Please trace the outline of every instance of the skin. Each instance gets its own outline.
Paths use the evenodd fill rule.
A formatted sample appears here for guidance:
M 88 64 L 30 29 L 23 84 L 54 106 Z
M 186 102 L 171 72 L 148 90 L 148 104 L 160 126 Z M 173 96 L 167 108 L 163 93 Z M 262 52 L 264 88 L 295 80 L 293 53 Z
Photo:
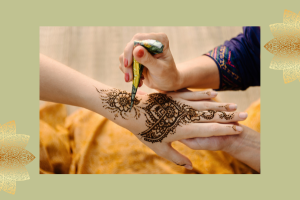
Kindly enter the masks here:
M 175 133 L 167 135 L 162 141 L 153 143 L 144 140 L 140 133 L 148 129 L 146 123 L 147 117 L 143 113 L 149 99 L 149 95 L 140 93 L 136 95 L 138 103 L 134 104 L 134 108 L 140 109 L 141 115 L 137 118 L 133 108 L 132 113 L 125 109 L 121 111 L 112 112 L 115 106 L 111 106 L 106 100 L 102 100 L 109 93 L 105 92 L 101 95 L 101 91 L 111 91 L 116 89 L 112 88 L 90 78 L 66 66 L 43 55 L 40 55 L 40 99 L 43 100 L 83 107 L 100 114 L 132 132 L 138 139 L 154 151 L 156 154 L 188 169 L 192 169 L 192 164 L 189 159 L 172 148 L 171 143 L 174 141 L 182 140 L 191 138 L 227 135 L 234 135 L 242 133 L 242 127 L 236 125 L 236 130 L 228 127 L 239 121 L 247 119 L 247 113 L 230 112 L 227 114 L 235 116 L 231 119 L 227 120 L 216 114 L 211 120 L 202 120 L 176 127 Z M 218 93 L 210 92 L 174 92 L 166 94 L 176 102 L 187 105 L 198 111 L 214 110 L 219 113 L 226 110 L 223 106 L 228 105 L 226 104 L 212 102 L 206 100 L 216 96 Z M 125 112 L 126 115 L 123 113 L 124 119 L 120 112 Z M 106 109 L 110 107 L 113 109 Z M 123 93 L 127 93 L 125 90 Z
M 176 65 L 171 52 L 168 38 L 165 33 L 137 33 L 126 46 L 123 53 L 119 57 L 120 64 L 119 67 L 122 72 L 128 77 L 126 82 L 130 82 L 132 79 L 132 57 L 145 66 L 143 74 L 143 80 L 140 85 L 145 84 L 149 87 L 155 89 L 160 92 L 175 91 L 185 88 L 207 88 L 218 89 L 220 84 L 219 71 L 215 62 L 210 58 L 206 56 L 200 56 L 196 58 Z M 220 137 L 211 137 L 188 139 L 189 143 L 185 142 L 188 146 L 195 149 L 216 150 L 224 150 L 236 158 L 258 171 L 260 171 L 260 134 L 247 127 L 243 126 L 244 131 L 238 137 L 230 137 L 226 136 Z M 145 39 L 152 39 L 160 41 L 165 46 L 163 52 L 163 53 L 153 56 L 140 46 L 133 48 L 133 40 L 143 40 Z M 247 141 L 257 146 L 250 147 L 247 142 Z M 224 104 L 223 108 L 227 109 L 230 107 Z
M 202 138 L 198 138 L 181 140 L 182 143 L 195 150 L 209 150 L 214 151 L 221 150 L 226 152 L 242 162 L 246 164 L 255 170 L 260 172 L 260 135 L 255 131 L 248 127 L 243 125 L 238 125 L 244 128 L 243 129 L 242 133 L 234 136 L 218 136 Z
M 149 87 L 161 91 L 172 91 L 184 88 L 207 88 L 218 89 L 220 83 L 219 76 L 219 72 L 217 66 L 213 60 L 206 56 L 201 56 L 183 63 L 176 65 L 171 52 L 167 36 L 163 33 L 152 33 L 148 34 L 144 33 L 140 33 L 135 35 L 132 39 L 126 46 L 123 54 L 120 55 L 119 59 L 120 63 L 119 68 L 125 74 L 124 79 L 127 82 L 132 81 L 132 69 L 133 57 L 140 63 L 144 65 L 143 78 L 140 83 L 140 87 L 144 83 Z M 134 48 L 133 43 L 136 40 L 140 40 L 149 39 L 149 38 L 160 41 L 164 46 L 163 53 L 152 56 L 144 47 L 138 46 Z

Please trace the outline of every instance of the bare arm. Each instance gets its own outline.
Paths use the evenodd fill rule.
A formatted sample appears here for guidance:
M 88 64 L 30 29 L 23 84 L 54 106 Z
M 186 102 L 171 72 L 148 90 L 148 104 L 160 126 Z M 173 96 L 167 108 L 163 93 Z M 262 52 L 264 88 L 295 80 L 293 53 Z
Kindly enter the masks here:
M 242 127 L 236 126 L 232 124 L 219 124 L 224 122 L 228 123 L 240 121 L 246 119 L 247 115 L 245 113 L 229 112 L 236 110 L 236 105 L 232 110 L 230 104 L 202 101 L 217 96 L 215 92 L 208 91 L 196 92 L 177 92 L 165 94 L 155 93 L 147 95 L 137 95 L 132 109 L 130 112 L 130 93 L 114 88 L 109 87 L 41 54 L 40 57 L 40 99 L 42 100 L 73 105 L 86 108 L 102 115 L 129 130 L 142 142 L 159 155 L 179 165 L 184 166 L 188 169 L 192 169 L 192 164 L 189 159 L 172 148 L 171 143 L 175 141 L 189 138 L 202 137 L 208 137 L 218 135 L 230 135 L 242 133 Z M 202 122 L 216 122 L 214 123 L 200 123 Z
M 210 58 L 206 56 L 201 56 L 196 58 L 177 65 L 180 76 L 179 88 L 207 88 L 218 89 L 219 87 L 220 82 L 219 71 L 217 66 L 215 62 Z

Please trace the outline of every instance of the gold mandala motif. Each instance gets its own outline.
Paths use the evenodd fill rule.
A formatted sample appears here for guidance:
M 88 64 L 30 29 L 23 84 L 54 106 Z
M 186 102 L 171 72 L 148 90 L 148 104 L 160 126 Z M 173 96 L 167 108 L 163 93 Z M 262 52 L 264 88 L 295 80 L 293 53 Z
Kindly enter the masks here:
M 283 70 L 283 78 L 285 83 L 291 82 L 297 79 L 300 81 L 300 11 L 298 15 L 297 14 L 288 10 L 284 10 L 283 23 L 279 23 L 270 25 L 271 31 L 275 39 L 270 40 L 264 47 L 271 53 L 275 55 L 271 62 L 270 68 L 276 70 Z
M 30 179 L 28 172 L 25 167 L 28 164 L 35 159 L 35 156 L 25 149 L 26 146 L 29 140 L 29 136 L 21 134 L 16 135 L 16 126 L 14 121 L 11 121 L 1 126 L 0 124 L 0 191 L 2 190 L 6 192 L 11 194 L 15 194 L 16 188 L 16 181 L 22 181 Z

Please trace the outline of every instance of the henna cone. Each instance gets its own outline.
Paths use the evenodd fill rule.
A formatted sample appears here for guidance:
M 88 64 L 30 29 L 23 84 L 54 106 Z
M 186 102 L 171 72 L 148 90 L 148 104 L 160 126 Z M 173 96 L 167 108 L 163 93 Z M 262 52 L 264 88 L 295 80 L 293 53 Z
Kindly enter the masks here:
M 143 70 L 144 66 L 143 65 L 139 63 L 133 58 L 133 81 L 131 97 L 131 101 L 130 112 L 133 105 L 134 100 L 138 87 Z M 164 52 L 163 51 L 164 46 L 161 42 L 154 40 L 144 40 L 140 41 L 134 41 L 134 47 L 140 45 L 144 47 L 149 52 L 153 55 Z

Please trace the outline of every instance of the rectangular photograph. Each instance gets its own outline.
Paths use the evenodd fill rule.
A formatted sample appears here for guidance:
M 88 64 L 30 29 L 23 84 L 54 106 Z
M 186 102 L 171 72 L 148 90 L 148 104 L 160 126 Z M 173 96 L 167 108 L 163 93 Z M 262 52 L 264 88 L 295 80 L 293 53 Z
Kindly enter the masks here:
M 40 130 L 40 174 L 260 174 L 260 26 L 201 26 L 177 27 L 165 26 L 149 27 L 135 26 L 113 27 L 48 27 L 44 26 L 39 28 L 40 99 L 39 120 Z

